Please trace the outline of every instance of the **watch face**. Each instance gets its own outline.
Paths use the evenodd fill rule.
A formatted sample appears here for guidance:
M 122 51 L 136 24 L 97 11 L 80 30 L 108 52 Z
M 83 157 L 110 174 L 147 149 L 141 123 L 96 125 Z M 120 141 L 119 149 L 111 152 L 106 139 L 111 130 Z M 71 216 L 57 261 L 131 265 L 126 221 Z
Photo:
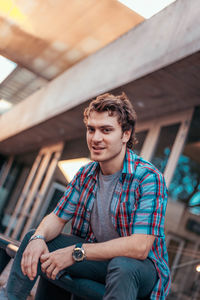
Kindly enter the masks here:
M 75 248 L 73 252 L 73 257 L 75 261 L 82 261 L 84 256 L 83 251 L 81 248 Z

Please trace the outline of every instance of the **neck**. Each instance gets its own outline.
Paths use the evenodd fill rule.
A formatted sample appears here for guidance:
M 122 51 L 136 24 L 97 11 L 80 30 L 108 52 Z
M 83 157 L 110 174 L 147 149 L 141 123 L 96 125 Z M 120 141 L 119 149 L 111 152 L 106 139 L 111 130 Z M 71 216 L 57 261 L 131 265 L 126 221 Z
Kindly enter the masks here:
M 126 147 L 123 147 L 121 152 L 114 158 L 110 161 L 106 161 L 98 163 L 100 164 L 100 167 L 103 174 L 104 175 L 110 175 L 115 173 L 121 170 L 122 169 L 125 156 L 126 152 Z

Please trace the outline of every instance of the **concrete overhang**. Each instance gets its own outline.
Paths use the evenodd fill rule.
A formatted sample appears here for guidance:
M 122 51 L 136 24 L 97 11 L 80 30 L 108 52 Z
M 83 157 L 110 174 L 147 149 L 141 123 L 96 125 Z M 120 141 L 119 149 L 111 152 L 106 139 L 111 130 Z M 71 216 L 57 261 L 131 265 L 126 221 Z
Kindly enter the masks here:
M 200 76 L 198 67 L 200 43 L 200 21 L 199 17 L 200 9 L 198 0 L 178 0 L 155 16 L 139 25 L 106 47 L 82 61 L 55 79 L 40 90 L 17 105 L 10 111 L 0 117 L 0 152 L 5 154 L 26 152 L 58 140 L 69 140 L 84 134 L 84 127 L 82 123 L 82 110 L 88 100 L 103 92 L 110 91 L 118 92 L 123 88 L 131 98 L 139 115 L 139 121 L 174 111 L 200 104 L 199 81 Z

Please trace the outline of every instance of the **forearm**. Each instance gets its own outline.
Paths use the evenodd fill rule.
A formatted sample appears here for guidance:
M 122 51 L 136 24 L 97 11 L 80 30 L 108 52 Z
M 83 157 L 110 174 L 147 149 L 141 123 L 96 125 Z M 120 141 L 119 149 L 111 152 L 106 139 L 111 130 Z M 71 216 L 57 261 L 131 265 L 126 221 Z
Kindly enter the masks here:
M 50 213 L 52 214 L 47 215 L 41 222 L 36 230 L 35 234 L 33 235 L 40 235 L 44 236 L 46 241 L 50 241 L 51 240 L 60 234 L 65 224 L 65 222 L 54 214 L 55 213 Z
M 118 256 L 122 256 L 134 258 L 142 260 L 146 259 L 154 241 L 155 237 L 147 235 L 133 235 L 131 236 L 125 237 L 121 237 L 116 239 L 101 243 L 96 243 L 84 244 L 83 246 L 85 250 L 86 254 L 88 260 L 102 260 L 111 259 Z

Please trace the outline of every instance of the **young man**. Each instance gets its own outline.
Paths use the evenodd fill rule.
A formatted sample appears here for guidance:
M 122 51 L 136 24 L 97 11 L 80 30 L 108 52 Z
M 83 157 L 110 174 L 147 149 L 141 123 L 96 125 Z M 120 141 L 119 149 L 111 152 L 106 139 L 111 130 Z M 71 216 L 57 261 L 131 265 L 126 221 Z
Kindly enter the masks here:
M 149 297 L 156 300 L 164 300 L 169 291 L 170 281 L 167 252 L 165 243 L 164 226 L 164 218 L 167 201 L 167 192 L 163 176 L 154 166 L 137 155 L 131 150 L 135 137 L 135 128 L 136 114 L 127 96 L 124 94 L 117 96 L 109 94 L 102 95 L 93 100 L 83 114 L 87 130 L 87 144 L 93 161 L 80 169 L 68 186 L 65 194 L 53 212 L 44 218 L 34 234 L 30 233 L 26 235 L 15 259 L 7 285 L 5 299 L 14 300 L 25 300 L 37 277 L 41 262 L 41 270 L 50 278 L 54 280 L 60 271 L 66 270 L 71 276 L 87 278 L 106 283 L 106 291 L 103 299 L 133 300 L 139 298 Z M 61 235 L 62 228 L 72 218 L 72 236 Z

